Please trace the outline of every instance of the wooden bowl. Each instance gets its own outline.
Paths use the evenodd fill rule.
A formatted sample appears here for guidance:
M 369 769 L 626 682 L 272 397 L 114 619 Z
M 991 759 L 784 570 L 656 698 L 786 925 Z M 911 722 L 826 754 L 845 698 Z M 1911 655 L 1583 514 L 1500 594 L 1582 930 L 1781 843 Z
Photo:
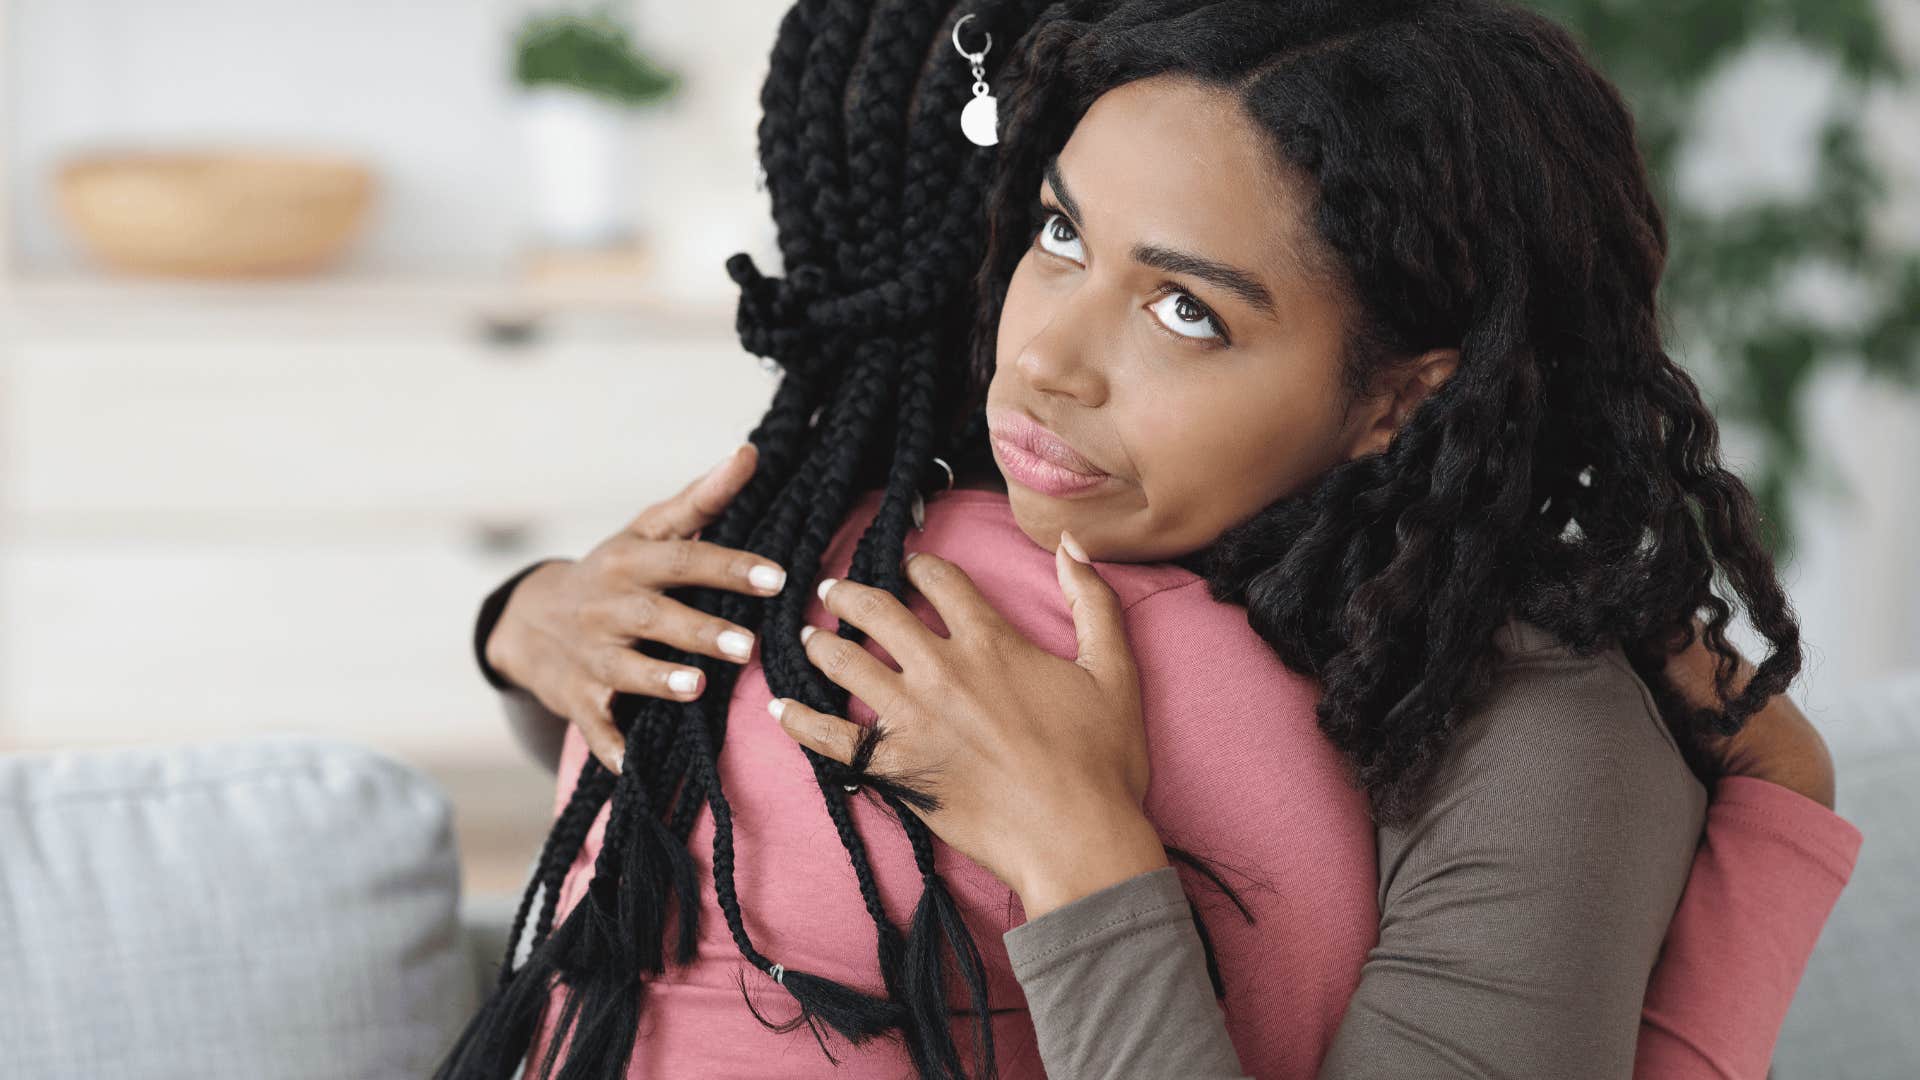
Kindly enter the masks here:
M 114 268 L 135 273 L 213 277 L 288 276 L 318 271 L 337 259 L 358 232 L 373 197 L 374 180 L 368 167 L 345 158 L 270 152 L 117 151 L 83 155 L 61 165 L 56 182 L 57 201 L 66 220 L 91 254 Z

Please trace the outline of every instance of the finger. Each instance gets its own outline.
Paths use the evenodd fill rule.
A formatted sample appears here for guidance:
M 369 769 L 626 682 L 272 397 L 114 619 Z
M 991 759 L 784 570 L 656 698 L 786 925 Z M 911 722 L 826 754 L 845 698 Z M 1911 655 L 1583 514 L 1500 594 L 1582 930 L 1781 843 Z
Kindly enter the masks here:
M 675 495 L 642 511 L 629 526 L 629 530 L 645 539 L 661 539 L 690 536 L 713 521 L 751 477 L 757 464 L 757 447 L 749 441 L 742 444 L 700 478 L 693 481 Z
M 802 649 L 808 660 L 828 678 L 868 704 L 879 715 L 894 715 L 893 704 L 901 689 L 901 675 L 864 647 L 834 633 L 804 624 L 801 630 Z
M 793 699 L 776 697 L 769 701 L 768 709 L 788 735 L 797 742 L 828 758 L 846 764 L 852 761 L 863 729 L 860 725 L 819 712 Z
M 912 552 L 905 557 L 905 574 L 911 584 L 925 597 L 951 632 L 996 629 L 1006 621 L 962 568 L 945 558 L 926 552 Z
M 583 616 L 591 627 L 623 642 L 642 639 L 672 646 L 690 652 L 743 664 L 751 658 L 756 636 L 744 626 L 704 612 L 649 588 L 592 599 L 583 604 Z
M 635 585 L 660 589 L 689 585 L 711 586 L 732 591 L 766 595 L 777 593 L 784 586 L 786 574 L 779 564 L 756 554 L 704 541 L 682 538 L 625 544 L 619 555 L 620 572 Z
M 625 740 L 613 723 L 610 714 L 610 705 L 613 692 L 610 688 L 590 685 L 585 687 L 570 712 L 569 719 L 580 732 L 590 751 L 608 770 L 617 774 L 621 771 L 625 748 Z
M 844 579 L 824 578 L 816 586 L 816 592 L 829 612 L 864 632 L 902 666 L 931 664 L 941 638 L 893 594 L 884 589 Z
M 672 700 L 686 701 L 698 698 L 704 689 L 704 675 L 698 668 L 671 663 L 639 652 L 630 646 L 617 644 L 598 647 L 588 654 L 585 665 L 589 677 L 597 689 L 614 688 L 624 692 Z
M 1068 599 L 1075 627 L 1078 653 L 1075 661 L 1091 673 L 1105 686 L 1134 677 L 1134 659 L 1126 637 L 1122 605 L 1117 594 L 1092 565 L 1078 543 L 1063 529 L 1056 551 L 1056 572 L 1061 589 Z

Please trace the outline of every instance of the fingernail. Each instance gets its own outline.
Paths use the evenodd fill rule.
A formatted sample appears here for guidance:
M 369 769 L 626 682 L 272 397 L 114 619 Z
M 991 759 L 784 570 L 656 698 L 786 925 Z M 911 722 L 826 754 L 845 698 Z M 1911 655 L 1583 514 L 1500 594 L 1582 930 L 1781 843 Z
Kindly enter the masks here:
M 803 645 L 805 644 L 813 633 L 817 631 L 817 628 L 810 624 L 804 624 L 799 632 L 800 639 Z
M 764 564 L 755 566 L 748 572 L 748 579 L 755 587 L 771 592 L 776 592 L 782 587 L 786 579 L 786 572 L 781 568 Z
M 772 698 L 768 703 L 767 707 L 770 714 L 777 719 L 781 716 L 785 706 L 785 702 L 779 698 Z
M 920 553 L 916 551 L 914 552 L 909 552 L 904 556 L 903 565 L 908 564 Z
M 752 635 L 728 629 L 718 635 L 717 642 L 721 650 L 731 656 L 742 659 L 749 657 L 752 649 Z
M 817 585 L 816 592 L 820 599 L 825 602 L 829 589 L 836 583 L 837 579 L 831 578 L 824 578 Z
M 678 692 L 687 693 L 696 689 L 699 681 L 699 672 L 687 669 L 679 669 L 670 673 L 668 680 L 669 687 Z
M 710 469 L 707 475 L 711 476 L 717 473 L 738 456 L 742 449 L 749 444 L 743 443 L 732 450 Z
M 1063 530 L 1060 535 L 1060 544 L 1066 548 L 1069 555 L 1084 564 L 1090 564 L 1090 560 L 1078 543 L 1069 533 Z

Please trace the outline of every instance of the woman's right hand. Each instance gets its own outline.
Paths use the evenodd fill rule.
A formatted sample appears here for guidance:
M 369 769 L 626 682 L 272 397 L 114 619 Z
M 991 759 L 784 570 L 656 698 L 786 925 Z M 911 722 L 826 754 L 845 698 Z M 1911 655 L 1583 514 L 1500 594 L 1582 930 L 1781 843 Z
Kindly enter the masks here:
M 746 442 L 716 467 L 671 498 L 651 506 L 579 560 L 559 559 L 541 566 L 516 585 L 485 645 L 486 660 L 495 670 L 579 728 L 591 752 L 610 770 L 619 772 L 625 742 L 611 719 L 611 702 L 616 691 L 683 701 L 696 699 L 704 689 L 703 673 L 642 654 L 633 647 L 636 639 L 650 640 L 695 653 L 744 664 L 752 655 L 754 635 L 745 628 L 694 609 L 663 594 L 667 588 L 696 584 L 766 597 L 779 592 L 785 582 L 785 569 L 758 555 L 695 539 L 697 532 L 715 519 L 751 476 L 757 463 L 757 448 Z

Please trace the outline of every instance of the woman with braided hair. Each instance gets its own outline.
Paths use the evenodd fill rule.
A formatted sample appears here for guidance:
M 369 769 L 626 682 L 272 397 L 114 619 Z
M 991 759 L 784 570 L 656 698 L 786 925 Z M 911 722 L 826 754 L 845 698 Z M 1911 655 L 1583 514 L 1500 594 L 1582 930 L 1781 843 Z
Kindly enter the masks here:
M 439 1075 L 588 1077 L 769 1075 L 1744 1076 L 1759 1067 L 1860 838 L 1836 816 L 1816 737 L 1779 708 L 1800 659 L 1797 627 L 1756 533 L 1751 496 L 1719 463 L 1714 420 L 1659 343 L 1654 303 L 1665 238 L 1620 99 L 1552 23 L 1488 0 L 1277 4 L 1238 0 L 920 2 L 801 0 L 783 20 L 762 96 L 761 149 L 787 276 L 773 279 L 736 255 L 742 341 L 786 370 L 752 447 L 580 560 L 542 560 L 488 597 L 475 645 L 493 685 L 538 699 L 563 741 L 553 827 L 529 885 L 499 983 Z M 960 15 L 1004 47 L 998 149 L 981 153 L 953 123 L 975 80 L 944 51 Z M 1772 651 L 1738 671 L 1716 578 L 1729 584 Z

